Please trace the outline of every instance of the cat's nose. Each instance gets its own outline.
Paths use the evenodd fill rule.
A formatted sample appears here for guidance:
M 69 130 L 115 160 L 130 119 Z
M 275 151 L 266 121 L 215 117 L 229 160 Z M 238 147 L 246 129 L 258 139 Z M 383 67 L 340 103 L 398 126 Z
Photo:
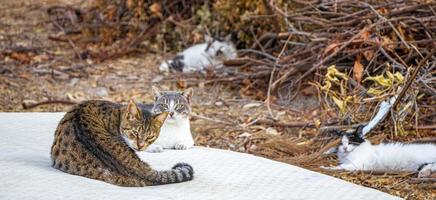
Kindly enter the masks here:
M 145 143 L 146 142 L 140 142 L 136 145 L 138 145 L 138 149 L 142 149 L 144 147 Z
M 174 113 L 175 112 L 171 112 L 169 113 L 170 117 L 173 117 Z

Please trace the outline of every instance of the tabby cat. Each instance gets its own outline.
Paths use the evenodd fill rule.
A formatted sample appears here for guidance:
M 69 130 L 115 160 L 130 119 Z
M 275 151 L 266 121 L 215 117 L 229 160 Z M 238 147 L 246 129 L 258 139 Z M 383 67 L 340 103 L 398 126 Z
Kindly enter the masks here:
M 57 169 L 70 174 L 82 176 L 107 182 L 116 185 L 133 187 L 174 183 L 188 181 L 193 179 L 193 169 L 189 164 L 181 163 L 176 164 L 171 170 L 159 171 L 153 169 L 146 163 L 141 161 L 134 150 L 141 150 L 147 148 L 149 144 L 153 143 L 159 135 L 160 129 L 168 114 L 166 112 L 155 115 L 148 111 L 140 109 L 134 101 L 130 101 L 127 106 L 106 101 L 96 100 L 82 102 L 74 106 L 63 118 L 60 122 L 56 130 L 53 145 L 51 149 L 52 166 Z

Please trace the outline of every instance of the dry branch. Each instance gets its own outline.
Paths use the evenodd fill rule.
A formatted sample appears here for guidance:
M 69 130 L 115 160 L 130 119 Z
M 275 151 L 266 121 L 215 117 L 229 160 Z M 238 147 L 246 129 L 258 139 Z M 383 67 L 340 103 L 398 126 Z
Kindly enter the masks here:
M 66 100 L 45 100 L 47 101 L 43 101 L 35 103 L 30 104 L 23 102 L 22 105 L 24 109 L 30 109 L 43 105 L 54 104 L 58 104 L 73 105 L 77 103 L 77 102 Z

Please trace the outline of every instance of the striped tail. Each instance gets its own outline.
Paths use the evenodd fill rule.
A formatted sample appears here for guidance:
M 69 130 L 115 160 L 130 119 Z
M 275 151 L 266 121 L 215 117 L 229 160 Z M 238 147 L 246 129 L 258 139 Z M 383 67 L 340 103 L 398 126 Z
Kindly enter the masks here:
M 192 180 L 194 172 L 192 166 L 186 163 L 177 163 L 177 164 L 173 166 L 171 170 L 158 171 L 157 176 L 156 176 L 154 181 L 154 185 L 158 185 L 174 183 L 178 183 Z

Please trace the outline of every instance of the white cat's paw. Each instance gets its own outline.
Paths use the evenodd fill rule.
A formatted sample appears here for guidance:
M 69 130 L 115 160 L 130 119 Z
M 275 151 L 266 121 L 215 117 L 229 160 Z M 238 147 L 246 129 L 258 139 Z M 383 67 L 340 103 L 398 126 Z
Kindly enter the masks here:
M 430 177 L 432 172 L 431 168 L 425 168 L 425 167 L 418 172 L 418 176 L 419 178 Z
M 147 149 L 146 151 L 148 152 L 155 153 L 159 153 L 164 151 L 163 147 L 160 145 L 150 145 Z
M 174 147 L 174 149 L 179 150 L 185 150 L 189 148 L 189 146 L 184 144 L 176 144 Z

